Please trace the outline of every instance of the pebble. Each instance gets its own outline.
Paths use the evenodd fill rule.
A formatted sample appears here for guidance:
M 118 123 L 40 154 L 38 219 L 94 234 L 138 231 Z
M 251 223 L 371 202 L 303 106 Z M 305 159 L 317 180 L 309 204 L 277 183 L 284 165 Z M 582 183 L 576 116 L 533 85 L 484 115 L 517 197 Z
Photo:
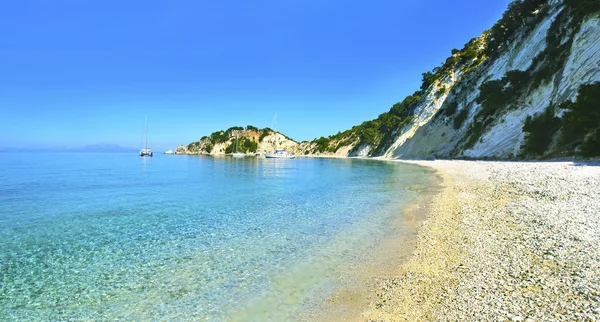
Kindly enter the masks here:
M 459 263 L 439 273 L 445 277 L 420 274 L 407 275 L 383 294 L 387 300 L 385 309 L 368 312 L 385 320 L 498 321 L 600 320 L 600 171 L 600 167 L 583 163 L 551 162 L 420 161 L 416 163 L 435 168 L 451 179 L 452 184 L 446 187 L 439 196 L 454 194 L 461 208 L 449 219 L 434 211 L 423 225 L 416 250 L 420 255 L 413 265 L 427 271 L 421 266 L 433 261 L 449 259 L 427 258 L 433 247 L 459 249 L 462 256 Z M 408 285 L 425 300 L 416 304 L 408 298 L 395 298 Z M 458 228 L 445 230 L 441 239 L 421 235 L 440 236 L 430 230 L 445 226 Z M 408 303 L 415 306 L 409 310 L 401 308 Z

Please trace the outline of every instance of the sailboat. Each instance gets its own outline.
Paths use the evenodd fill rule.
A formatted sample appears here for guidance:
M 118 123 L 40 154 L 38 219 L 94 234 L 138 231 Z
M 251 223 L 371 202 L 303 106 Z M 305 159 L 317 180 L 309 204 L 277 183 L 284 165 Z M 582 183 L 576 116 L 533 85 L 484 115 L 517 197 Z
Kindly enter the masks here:
M 296 155 L 288 153 L 285 149 L 277 149 L 277 136 L 278 132 L 276 131 L 277 121 L 277 115 L 276 113 L 273 123 L 273 130 L 275 134 L 274 147 L 274 152 L 265 154 L 265 158 L 278 159 L 294 159 Z
M 153 152 L 152 151 L 147 145 L 147 117 L 145 118 L 144 133 L 144 148 L 140 150 L 139 155 L 142 157 L 147 157 L 145 156 L 151 157 L 153 156 Z
M 242 158 L 246 156 L 246 154 L 244 153 L 238 152 L 238 137 L 236 132 L 235 141 L 235 152 L 232 153 L 232 157 L 237 158 Z

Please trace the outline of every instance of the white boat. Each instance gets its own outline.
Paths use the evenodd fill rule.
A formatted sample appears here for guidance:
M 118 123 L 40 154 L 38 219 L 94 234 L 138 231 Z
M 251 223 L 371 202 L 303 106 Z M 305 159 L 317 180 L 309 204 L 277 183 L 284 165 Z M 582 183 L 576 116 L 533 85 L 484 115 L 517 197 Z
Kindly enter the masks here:
M 290 159 L 294 159 L 295 157 L 295 155 L 294 154 L 290 154 L 285 150 L 275 150 L 275 152 L 266 154 L 265 155 L 266 158 L 271 158 Z
M 153 155 L 153 153 L 151 149 L 147 147 L 147 118 L 145 119 L 144 132 L 144 148 L 140 150 L 139 155 L 142 157 L 152 157 Z
M 277 149 L 277 133 L 276 129 L 277 125 L 277 114 L 276 114 L 273 121 L 273 130 L 275 134 L 275 138 L 273 143 L 274 145 L 274 152 L 272 153 L 267 153 L 265 154 L 265 158 L 278 159 L 294 159 L 296 155 L 288 153 L 286 150 L 282 149 Z

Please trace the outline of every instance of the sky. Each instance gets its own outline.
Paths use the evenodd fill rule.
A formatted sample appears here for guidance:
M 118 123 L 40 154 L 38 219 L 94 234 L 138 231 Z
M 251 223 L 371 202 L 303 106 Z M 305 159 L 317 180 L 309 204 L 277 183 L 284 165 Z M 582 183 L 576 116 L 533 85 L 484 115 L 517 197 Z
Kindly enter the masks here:
M 277 113 L 277 129 L 298 141 L 334 134 L 376 117 L 420 87 L 422 73 L 440 65 L 450 54 L 451 48 L 459 48 L 495 23 L 507 7 L 510 0 L 418 0 L 380 0 L 362 1 L 344 0 L 312 1 L 306 0 L 204 1 L 200 0 L 144 1 L 29 1 L 5 1 L 0 17 L 0 147 L 74 147 L 93 144 L 114 144 L 138 148 L 142 141 L 145 116 L 148 121 L 148 135 L 152 148 L 168 149 L 197 140 L 204 135 L 233 126 L 271 127 Z

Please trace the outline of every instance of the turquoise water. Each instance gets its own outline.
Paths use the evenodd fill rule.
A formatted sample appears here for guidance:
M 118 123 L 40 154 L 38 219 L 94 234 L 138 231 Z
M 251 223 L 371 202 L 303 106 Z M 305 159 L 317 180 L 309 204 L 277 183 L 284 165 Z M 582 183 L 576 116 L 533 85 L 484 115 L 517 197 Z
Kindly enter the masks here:
M 283 320 L 292 318 L 305 307 L 317 305 L 334 289 L 339 272 L 348 262 L 357 261 L 391 229 L 389 224 L 406 204 L 414 200 L 419 188 L 427 185 L 431 177 L 426 170 L 412 165 L 364 160 L 329 159 L 305 159 L 285 160 L 254 158 L 239 159 L 192 156 L 158 156 L 146 158 L 126 154 L 0 153 L 0 320 L 203 320 L 216 321 L 236 319 Z

